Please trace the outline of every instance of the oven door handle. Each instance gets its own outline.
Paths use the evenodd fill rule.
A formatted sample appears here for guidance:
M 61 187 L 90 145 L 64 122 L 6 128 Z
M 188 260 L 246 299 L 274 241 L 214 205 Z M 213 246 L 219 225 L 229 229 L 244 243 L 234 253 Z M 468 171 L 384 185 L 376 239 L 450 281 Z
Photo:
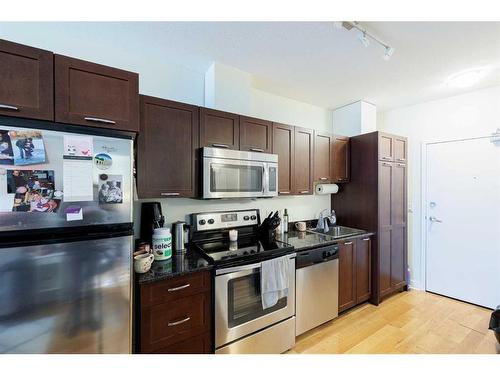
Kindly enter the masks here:
M 249 265 L 237 266 L 228 268 L 218 269 L 216 271 L 216 276 L 222 275 L 230 273 L 234 273 L 244 271 L 248 271 L 256 269 L 260 269 L 261 265 L 260 261 L 259 263 L 254 263 Z M 292 253 L 294 254 L 290 254 L 286 257 L 289 259 L 293 259 L 296 257 L 296 253 Z

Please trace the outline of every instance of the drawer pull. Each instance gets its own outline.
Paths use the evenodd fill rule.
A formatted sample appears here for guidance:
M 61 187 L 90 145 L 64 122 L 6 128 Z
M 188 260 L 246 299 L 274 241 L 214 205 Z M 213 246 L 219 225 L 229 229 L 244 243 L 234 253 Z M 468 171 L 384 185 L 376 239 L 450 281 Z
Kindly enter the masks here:
M 161 192 L 163 193 L 159 193 L 163 196 L 178 196 L 181 194 L 177 192 Z
M 318 179 L 323 181 L 325 180 L 328 180 L 328 177 L 321 177 Z
M 0 109 L 4 109 L 16 111 L 19 111 L 19 108 L 15 106 L 3 104 L 0 104 Z
M 105 119 L 92 117 L 84 117 L 84 118 L 86 121 L 97 122 L 108 124 L 116 124 L 116 122 L 112 120 Z
M 279 194 L 290 194 L 290 192 L 288 191 L 283 191 L 279 192 Z
M 259 152 L 263 153 L 264 151 L 263 149 L 257 148 L 250 148 L 250 150 L 255 152 Z
M 304 190 L 299 192 L 301 193 L 299 194 L 305 194 L 309 193 L 309 190 Z
M 403 158 L 397 158 L 398 161 L 404 161 L 407 159 Z
M 169 326 L 174 326 L 185 323 L 190 320 L 190 317 L 186 317 L 186 318 L 176 321 L 172 322 L 168 322 L 168 326 L 171 327 Z
M 170 288 L 166 291 L 170 292 L 173 292 L 184 289 L 190 287 L 190 284 L 189 283 L 178 287 Z
M 371 239 L 369 238 L 364 238 L 363 241 L 368 241 Z
M 383 160 L 390 160 L 393 158 L 389 157 L 382 157 Z
M 213 147 L 222 148 L 229 148 L 229 146 L 225 144 L 221 144 L 216 143 L 212 144 Z
M 345 242 L 344 245 L 350 245 L 354 243 L 351 241 L 349 242 Z

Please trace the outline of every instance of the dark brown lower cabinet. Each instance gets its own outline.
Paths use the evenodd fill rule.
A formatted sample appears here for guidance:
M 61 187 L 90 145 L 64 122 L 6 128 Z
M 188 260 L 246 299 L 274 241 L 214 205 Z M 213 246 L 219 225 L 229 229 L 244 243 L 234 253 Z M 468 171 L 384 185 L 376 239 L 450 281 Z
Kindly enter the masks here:
M 369 299 L 371 295 L 371 237 L 364 237 L 343 242 L 339 244 L 339 312 L 346 310 Z
M 139 285 L 139 296 L 138 300 L 140 304 L 137 314 L 139 353 L 190 354 L 212 353 L 213 349 L 211 329 L 212 325 L 211 320 L 212 315 L 211 276 L 210 271 L 201 271 L 199 272 L 152 283 Z

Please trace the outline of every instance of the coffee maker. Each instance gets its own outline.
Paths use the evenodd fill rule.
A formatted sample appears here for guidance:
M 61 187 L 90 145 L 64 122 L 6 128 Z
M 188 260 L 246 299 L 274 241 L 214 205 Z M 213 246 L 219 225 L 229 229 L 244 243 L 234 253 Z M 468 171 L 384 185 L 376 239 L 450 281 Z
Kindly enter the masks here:
M 150 244 L 152 243 L 152 235 L 155 228 L 159 228 L 163 227 L 165 220 L 164 216 L 162 215 L 162 211 L 160 202 L 146 202 L 141 204 L 141 213 L 140 236 L 141 240 L 146 242 Z

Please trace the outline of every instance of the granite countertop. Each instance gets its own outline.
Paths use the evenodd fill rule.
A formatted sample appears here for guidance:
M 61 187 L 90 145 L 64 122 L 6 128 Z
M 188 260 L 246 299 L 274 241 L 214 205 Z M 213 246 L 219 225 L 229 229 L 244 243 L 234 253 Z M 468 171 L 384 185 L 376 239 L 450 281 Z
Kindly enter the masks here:
M 328 235 L 309 232 L 290 231 L 287 233 L 277 234 L 276 239 L 279 241 L 287 243 L 295 248 L 296 251 L 300 251 L 307 250 L 321 246 L 326 246 L 332 244 L 367 236 L 375 234 L 372 232 L 361 230 L 358 233 L 348 236 L 337 238 Z
M 182 255 L 175 255 L 174 253 L 170 259 L 162 261 L 154 261 L 150 270 L 143 274 L 135 273 L 135 277 L 138 283 L 141 284 L 154 282 L 190 273 L 211 269 L 212 265 L 200 254 L 195 249 L 188 249 L 186 253 Z

